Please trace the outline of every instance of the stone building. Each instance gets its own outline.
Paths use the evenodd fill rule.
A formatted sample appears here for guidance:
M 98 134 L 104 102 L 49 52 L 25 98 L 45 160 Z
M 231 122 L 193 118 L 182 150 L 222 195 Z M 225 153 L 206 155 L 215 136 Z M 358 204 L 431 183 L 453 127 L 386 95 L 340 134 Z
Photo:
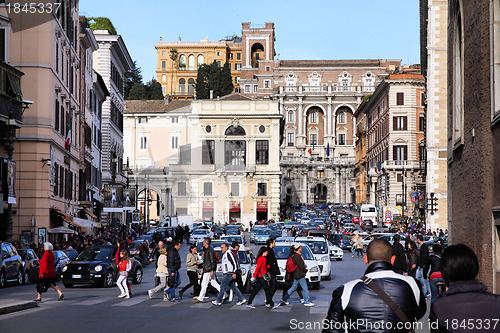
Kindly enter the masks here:
M 478 279 L 487 285 L 490 291 L 498 293 L 500 289 L 500 168 L 500 89 L 498 85 L 500 81 L 500 2 L 473 0 L 472 1 L 449 0 L 448 7 L 448 139 L 448 198 L 449 242 L 453 244 L 464 243 L 471 247 L 478 255 L 480 267 Z
M 425 216 L 427 227 L 433 230 L 437 228 L 444 229 L 448 228 L 447 179 L 448 168 L 447 157 L 447 132 L 443 130 L 443 125 L 447 123 L 447 84 L 447 36 L 448 0 L 420 0 L 421 12 L 421 57 L 422 73 L 426 78 L 425 121 L 425 153 L 421 157 L 426 160 L 427 164 L 423 170 L 426 175 L 426 199 L 433 193 L 438 200 L 438 209 L 434 214 L 430 214 L 430 210 L 426 210 Z

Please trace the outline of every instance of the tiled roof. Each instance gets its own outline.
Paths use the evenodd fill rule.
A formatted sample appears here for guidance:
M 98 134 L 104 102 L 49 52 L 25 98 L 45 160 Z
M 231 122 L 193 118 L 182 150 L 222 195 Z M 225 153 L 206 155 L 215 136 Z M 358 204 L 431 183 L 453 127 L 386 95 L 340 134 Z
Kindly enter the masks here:
M 219 100 L 233 101 L 244 100 L 252 100 L 252 98 L 239 93 L 231 93 L 231 94 L 220 97 Z
M 381 62 L 377 59 L 354 59 L 350 60 L 280 60 L 280 67 L 381 67 Z
M 176 110 L 190 105 L 191 101 L 189 100 L 175 100 L 169 103 L 170 104 L 165 104 L 164 100 L 125 100 L 125 114 L 140 113 L 160 113 L 171 112 Z

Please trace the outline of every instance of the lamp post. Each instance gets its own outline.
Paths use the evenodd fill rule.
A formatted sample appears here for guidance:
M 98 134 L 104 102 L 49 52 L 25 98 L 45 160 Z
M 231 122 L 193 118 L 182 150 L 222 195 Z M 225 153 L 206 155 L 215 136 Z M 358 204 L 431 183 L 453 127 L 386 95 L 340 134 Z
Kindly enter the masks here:
M 11 106 L 10 108 L 9 113 L 9 118 L 6 124 L 6 136 L 5 145 L 7 152 L 7 168 L 9 171 L 12 165 L 12 160 L 14 148 L 14 140 L 16 128 L 16 122 L 14 118 L 14 112 Z M 12 203 L 9 197 L 8 199 L 7 219 L 6 224 L 6 232 L 5 236 L 7 241 L 12 241 L 13 233 Z M 8 185 L 14 186 L 13 180 L 11 184 L 8 178 Z M 7 177 L 14 177 L 14 175 L 11 175 L 8 171 Z M 8 191 L 7 196 L 11 195 L 10 194 L 10 187 L 6 190 Z

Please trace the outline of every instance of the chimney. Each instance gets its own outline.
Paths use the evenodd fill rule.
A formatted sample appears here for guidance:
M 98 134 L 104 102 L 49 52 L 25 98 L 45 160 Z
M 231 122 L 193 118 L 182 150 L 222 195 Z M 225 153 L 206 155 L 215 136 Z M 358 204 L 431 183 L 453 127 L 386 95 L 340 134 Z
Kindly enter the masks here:
M 212 100 L 213 99 L 213 95 L 214 91 L 212 90 L 210 90 L 210 99 Z

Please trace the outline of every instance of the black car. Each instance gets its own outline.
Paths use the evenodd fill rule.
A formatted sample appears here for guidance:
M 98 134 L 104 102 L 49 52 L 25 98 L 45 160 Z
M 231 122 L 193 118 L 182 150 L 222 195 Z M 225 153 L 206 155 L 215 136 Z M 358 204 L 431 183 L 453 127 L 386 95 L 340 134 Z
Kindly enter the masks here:
M 39 259 L 36 254 L 32 249 L 20 249 L 16 251 L 21 257 L 23 265 L 23 273 L 24 271 L 23 281 L 25 284 L 29 284 L 37 280 L 39 275 L 40 264 Z
M 21 285 L 23 281 L 23 269 L 22 260 L 14 246 L 12 244 L 5 242 L 0 243 L 1 248 L 0 267 L 0 287 L 6 287 L 9 282 L 16 282 Z
M 117 246 L 113 245 L 101 245 L 86 248 L 71 262 L 64 267 L 61 277 L 63 283 L 65 287 L 70 288 L 75 284 L 92 284 L 104 287 L 110 287 L 114 284 L 119 272 L 115 257 L 117 250 Z M 143 269 L 141 263 L 137 260 L 133 259 L 132 269 L 128 277 L 134 284 L 141 284 L 143 276 Z
M 338 246 L 343 250 L 351 250 L 352 246 L 350 243 L 351 242 L 352 234 L 332 234 L 328 236 L 328 240 L 329 240 L 334 244 Z
M 360 224 L 361 228 L 365 231 L 372 231 L 374 228 L 373 221 L 369 219 L 364 219 Z
M 55 262 L 54 262 L 56 278 L 58 279 L 60 276 L 64 267 L 71 261 L 64 251 L 60 250 L 54 250 L 53 253 L 55 258 Z

